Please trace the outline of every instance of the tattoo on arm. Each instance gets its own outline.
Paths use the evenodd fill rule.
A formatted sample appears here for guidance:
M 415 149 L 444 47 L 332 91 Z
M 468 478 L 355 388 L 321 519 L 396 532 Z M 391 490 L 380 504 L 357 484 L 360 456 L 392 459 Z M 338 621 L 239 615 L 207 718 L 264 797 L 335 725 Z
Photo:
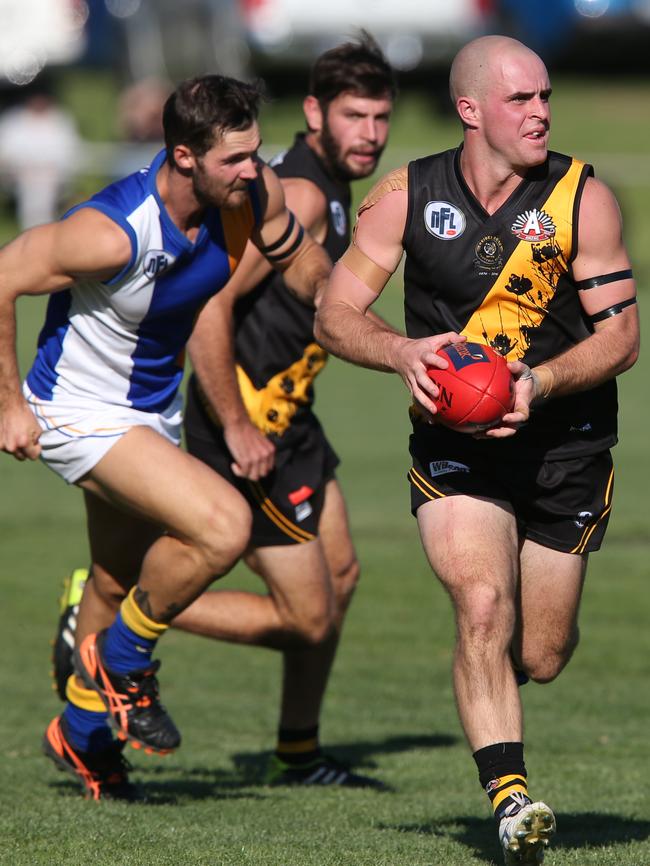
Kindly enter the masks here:
M 171 622 L 173 619 L 185 609 L 186 605 L 182 605 L 177 603 L 169 603 L 163 615 L 162 620 L 167 623 Z
M 156 618 L 154 617 L 149 599 L 149 593 L 138 586 L 136 586 L 134 593 L 134 599 L 139 608 L 144 615 L 156 622 Z

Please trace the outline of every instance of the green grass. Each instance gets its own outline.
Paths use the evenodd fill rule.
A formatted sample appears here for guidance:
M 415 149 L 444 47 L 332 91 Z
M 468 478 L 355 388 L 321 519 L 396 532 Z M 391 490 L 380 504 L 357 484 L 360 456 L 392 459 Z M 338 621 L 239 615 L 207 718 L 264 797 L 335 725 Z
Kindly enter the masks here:
M 277 655 L 170 633 L 161 644 L 163 698 L 185 734 L 182 750 L 162 760 L 132 752 L 136 779 L 146 787 L 151 802 L 133 807 L 83 802 L 73 784 L 40 756 L 40 739 L 46 723 L 60 707 L 48 685 L 48 658 L 61 576 L 88 559 L 80 495 L 38 464 L 19 464 L 0 454 L 0 652 L 2 660 L 0 863 L 10 866 L 178 866 L 462 866 L 500 863 L 493 823 L 458 725 L 449 678 L 453 627 L 449 603 L 426 565 L 408 509 L 406 392 L 396 378 L 349 367 L 334 360 L 318 385 L 317 410 L 343 459 L 340 478 L 346 491 L 363 574 L 343 639 L 322 719 L 323 740 L 338 754 L 393 785 L 395 792 L 269 790 L 254 782 L 274 738 L 281 668 Z M 554 685 L 525 687 L 527 761 L 533 794 L 546 798 L 558 811 L 559 839 L 546 861 L 553 866 L 647 866 L 650 862 L 650 788 L 647 772 L 649 609 L 647 582 L 650 550 L 646 498 L 648 487 L 647 432 L 650 425 L 647 392 L 647 362 L 645 358 L 621 380 L 621 444 L 616 448 L 617 480 L 615 507 L 604 549 L 591 560 L 581 619 L 582 642 L 570 666 Z M 556 116 L 563 149 L 599 153 L 640 153 L 650 122 L 637 108 L 650 97 L 649 85 L 602 91 L 567 82 L 566 96 L 557 84 Z M 386 162 L 398 164 L 402 153 L 448 146 L 456 139 L 455 125 L 430 116 L 425 99 L 404 99 Z M 648 187 L 634 182 L 619 187 L 627 217 L 629 242 L 643 297 L 650 273 Z M 21 364 L 26 369 L 42 317 L 42 300 L 28 300 L 19 306 Z M 296 114 L 283 105 L 268 133 L 265 140 L 286 143 Z M 381 304 L 385 315 L 400 322 L 401 290 L 396 279 Z M 239 568 L 224 584 L 258 588 Z

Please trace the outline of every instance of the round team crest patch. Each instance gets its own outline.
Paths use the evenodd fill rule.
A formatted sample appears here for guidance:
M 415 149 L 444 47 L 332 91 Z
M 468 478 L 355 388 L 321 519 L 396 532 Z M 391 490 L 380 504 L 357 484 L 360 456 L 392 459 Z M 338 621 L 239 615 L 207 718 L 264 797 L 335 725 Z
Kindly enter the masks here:
M 434 236 L 442 240 L 455 240 L 463 234 L 466 226 L 466 218 L 462 211 L 454 205 L 443 201 L 431 201 L 426 204 L 424 211 L 424 221 L 427 231 Z
M 501 267 L 504 250 L 503 245 L 497 236 L 489 235 L 482 238 L 475 247 L 475 254 L 478 263 L 488 269 L 495 270 Z
M 334 228 L 338 235 L 345 236 L 347 231 L 347 220 L 345 211 L 341 203 L 336 200 L 330 201 L 330 209 Z
M 175 256 L 163 250 L 150 250 L 145 253 L 143 260 L 143 269 L 145 274 L 152 279 L 158 277 L 172 265 L 175 260 Z

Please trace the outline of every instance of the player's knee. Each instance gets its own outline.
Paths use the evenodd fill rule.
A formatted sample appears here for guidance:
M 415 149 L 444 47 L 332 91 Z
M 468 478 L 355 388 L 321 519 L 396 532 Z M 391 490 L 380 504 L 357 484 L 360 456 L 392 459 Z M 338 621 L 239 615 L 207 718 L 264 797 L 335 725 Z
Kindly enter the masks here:
M 335 620 L 334 597 L 324 584 L 322 591 L 310 593 L 309 597 L 303 597 L 299 605 L 294 606 L 286 605 L 278 605 L 278 612 L 282 622 L 283 633 L 292 646 L 305 648 L 316 646 L 327 640 L 334 628 Z
M 201 535 L 198 545 L 208 570 L 213 575 L 218 576 L 229 570 L 242 555 L 249 541 L 252 521 L 250 509 L 241 497 L 226 506 L 219 504 L 214 505 L 203 523 Z
M 325 642 L 333 632 L 333 621 L 331 617 L 325 616 L 311 618 L 308 622 L 303 623 L 298 635 L 299 640 L 306 646 L 311 647 L 317 646 Z
M 460 596 L 456 598 L 456 604 L 460 629 L 462 637 L 470 639 L 487 640 L 494 636 L 503 634 L 511 628 L 513 623 L 513 612 L 512 605 L 500 588 L 492 584 L 474 582 L 463 589 Z

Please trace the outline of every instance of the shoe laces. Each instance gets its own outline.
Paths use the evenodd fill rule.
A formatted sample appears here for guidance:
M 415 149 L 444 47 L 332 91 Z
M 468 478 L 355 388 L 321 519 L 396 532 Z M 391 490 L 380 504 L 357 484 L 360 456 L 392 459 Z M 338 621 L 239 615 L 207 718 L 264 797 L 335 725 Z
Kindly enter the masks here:
M 157 679 L 155 675 L 160 666 L 160 660 L 155 660 L 150 667 L 142 671 L 133 672 L 128 674 L 129 683 L 126 687 L 126 691 L 134 706 L 140 708 L 149 708 L 153 706 L 159 705 L 159 688 Z

